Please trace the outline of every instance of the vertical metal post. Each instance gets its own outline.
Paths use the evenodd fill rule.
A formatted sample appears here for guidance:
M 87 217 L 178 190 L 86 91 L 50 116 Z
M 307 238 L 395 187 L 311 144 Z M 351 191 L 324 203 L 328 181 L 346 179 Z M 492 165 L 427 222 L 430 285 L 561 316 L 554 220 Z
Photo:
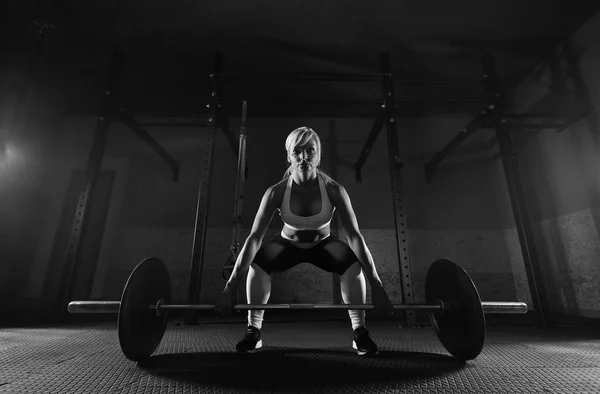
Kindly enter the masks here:
M 215 132 L 219 105 L 216 80 L 214 74 L 222 71 L 222 57 L 220 53 L 215 53 L 213 69 L 213 73 L 210 77 L 213 88 L 209 105 L 208 131 L 206 135 L 206 141 L 204 157 L 200 179 L 196 212 L 194 235 L 190 268 L 190 279 L 188 295 L 188 304 L 200 304 L 202 275 L 204 260 L 204 251 L 206 234 L 207 218 L 209 210 L 209 194 L 212 177 Z M 186 324 L 197 324 L 197 312 L 191 311 L 185 320 Z
M 526 202 L 526 197 L 522 187 L 518 161 L 512 137 L 511 129 L 505 116 L 508 104 L 508 98 L 506 94 L 501 88 L 496 73 L 494 59 L 490 54 L 486 54 L 481 61 L 484 73 L 485 89 L 489 96 L 494 96 L 495 107 L 492 119 L 495 127 L 501 155 L 514 218 L 526 271 L 538 328 L 547 328 L 552 324 L 547 293 L 544 285 L 543 274 L 534 237 L 533 228 Z
M 391 184 L 397 243 L 397 247 L 399 262 L 399 272 L 403 303 L 408 304 L 414 304 L 413 283 L 409 251 L 408 250 L 408 234 L 402 192 L 402 178 L 401 173 L 403 165 L 400 161 L 398 147 L 398 139 L 396 127 L 395 108 L 394 82 L 388 53 L 382 53 L 380 59 L 381 72 L 387 75 L 382 78 L 382 89 L 385 108 L 385 115 L 384 120 L 387 132 L 387 139 L 389 162 L 389 169 L 391 177 Z M 405 325 L 411 327 L 415 325 L 415 314 L 413 310 L 407 310 L 405 313 Z
M 63 272 L 58 293 L 58 298 L 55 308 L 55 316 L 59 319 L 67 314 L 67 306 L 70 301 L 74 286 L 73 281 L 77 273 L 79 253 L 83 242 L 88 223 L 88 218 L 105 149 L 111 120 L 110 115 L 115 109 L 115 100 L 113 96 L 118 86 L 123 64 L 120 52 L 114 52 L 111 62 L 109 80 L 104 96 L 102 115 L 98 118 L 91 151 L 88 160 L 85 172 L 85 183 L 80 192 L 75 213 L 72 224 L 63 266 Z
M 240 133 L 238 147 L 238 160 L 235 199 L 234 204 L 233 231 L 232 238 L 235 242 L 232 246 L 235 250 L 236 260 L 241 248 L 239 242 L 242 226 L 243 207 L 245 197 L 244 193 L 246 178 L 245 170 L 246 168 L 246 142 L 247 136 L 246 132 L 247 116 L 247 102 L 243 100 L 242 109 Z
M 329 126 L 328 146 L 329 162 L 329 173 L 332 178 L 337 180 L 338 173 L 337 168 L 339 161 L 337 147 L 337 136 L 335 132 L 335 120 L 330 119 Z M 341 293 L 340 275 L 336 273 L 332 273 L 332 300 L 333 304 L 342 304 Z M 336 215 L 336 222 L 333 229 L 338 237 L 340 236 L 340 222 L 339 215 Z

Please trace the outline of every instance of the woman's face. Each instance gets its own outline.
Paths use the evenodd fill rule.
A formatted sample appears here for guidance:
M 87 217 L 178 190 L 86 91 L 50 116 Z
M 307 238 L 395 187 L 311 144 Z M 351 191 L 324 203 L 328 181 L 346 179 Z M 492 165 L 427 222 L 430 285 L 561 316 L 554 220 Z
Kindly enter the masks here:
M 317 146 L 314 140 L 310 140 L 306 145 L 298 146 L 295 147 L 292 152 L 289 152 L 288 159 L 290 163 L 296 171 L 303 172 L 309 172 L 316 169 L 319 163 L 319 153 L 317 149 Z

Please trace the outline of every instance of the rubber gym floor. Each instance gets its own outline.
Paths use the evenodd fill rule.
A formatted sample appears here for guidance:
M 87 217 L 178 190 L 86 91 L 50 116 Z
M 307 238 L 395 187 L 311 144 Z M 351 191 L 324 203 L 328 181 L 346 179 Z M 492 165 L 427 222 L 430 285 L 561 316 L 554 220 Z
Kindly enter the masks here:
M 1 367 L 0 372 L 0 393 L 579 393 L 600 393 L 600 339 L 597 330 L 569 328 L 540 330 L 530 327 L 488 327 L 485 348 L 475 360 L 462 363 L 450 357 L 440 343 L 431 327 L 402 327 L 391 321 L 373 321 L 367 324 L 372 337 L 379 345 L 380 355 L 376 357 L 358 357 L 351 347 L 351 332 L 347 321 L 266 321 L 263 330 L 264 347 L 256 355 L 235 354 L 235 343 L 244 333 L 245 323 L 241 320 L 233 322 L 206 321 L 196 326 L 183 325 L 180 320 L 170 320 L 166 333 L 150 364 L 143 367 L 125 358 L 121 352 L 115 322 L 81 322 L 49 327 L 7 327 L 0 330 Z

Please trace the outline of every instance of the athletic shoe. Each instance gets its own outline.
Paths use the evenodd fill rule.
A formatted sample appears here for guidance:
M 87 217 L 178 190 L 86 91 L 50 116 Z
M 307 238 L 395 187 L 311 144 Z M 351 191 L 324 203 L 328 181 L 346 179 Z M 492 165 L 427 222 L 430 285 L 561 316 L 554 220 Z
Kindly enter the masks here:
M 248 326 L 248 327 L 243 338 L 237 343 L 236 348 L 237 352 L 244 353 L 254 353 L 258 349 L 262 347 L 261 330 L 253 326 Z
M 366 356 L 377 355 L 379 354 L 377 345 L 375 344 L 369 336 L 369 333 L 365 327 L 361 326 L 354 330 L 353 335 L 353 348 L 358 351 L 356 353 L 360 356 L 368 355 Z

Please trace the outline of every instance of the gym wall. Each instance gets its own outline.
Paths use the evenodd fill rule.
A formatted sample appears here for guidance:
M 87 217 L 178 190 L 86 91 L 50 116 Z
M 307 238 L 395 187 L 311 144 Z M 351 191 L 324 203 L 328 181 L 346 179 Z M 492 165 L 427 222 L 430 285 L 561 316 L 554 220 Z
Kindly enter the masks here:
M 447 257 L 457 261 L 469 271 L 486 300 L 517 300 L 504 233 L 505 224 L 510 213 L 504 197 L 506 193 L 498 161 L 493 159 L 489 151 L 477 151 L 490 137 L 490 133 L 477 134 L 440 167 L 431 185 L 425 184 L 423 164 L 468 121 L 467 117 L 446 119 L 399 119 L 400 152 L 406 160 L 403 175 L 415 295 L 418 302 L 424 298 L 424 277 L 429 264 L 439 257 Z M 168 166 L 128 129 L 118 123 L 111 127 L 103 169 L 116 171 L 90 299 L 118 299 L 129 273 L 140 260 L 153 254 L 167 262 L 171 271 L 175 300 L 186 302 L 198 182 L 202 166 L 206 130 L 201 128 L 148 128 L 149 132 L 181 163 L 180 182 L 172 182 Z M 384 283 L 393 301 L 401 302 L 397 257 L 385 131 L 380 135 L 363 170 L 363 184 L 355 183 L 353 166 L 371 127 L 373 119 L 264 119 L 252 119 L 250 107 L 248 125 L 248 152 L 249 177 L 245 193 L 243 242 L 247 234 L 265 189 L 280 180 L 285 169 L 284 141 L 289 131 L 301 125 L 311 125 L 324 139 L 323 169 L 331 173 L 331 163 L 327 151 L 327 139 L 333 129 L 338 141 L 337 180 L 346 187 L 351 197 L 361 230 L 373 255 Z M 235 185 L 236 159 L 221 132 L 217 133 L 203 276 L 201 302 L 213 303 L 222 287 L 221 268 L 229 252 Z M 51 174 L 63 174 L 53 178 L 54 205 L 46 211 L 45 227 L 36 256 L 35 274 L 30 277 L 28 296 L 34 298 L 42 288 L 43 273 L 58 269 L 46 265 L 48 251 L 56 236 L 55 231 L 65 197 L 70 171 L 69 163 L 77 162 L 83 168 L 95 125 L 95 119 L 71 119 L 65 126 L 60 142 L 56 142 Z M 306 264 L 274 277 L 272 302 L 332 302 L 332 276 Z M 282 223 L 277 213 L 273 218 L 268 237 L 281 230 Z M 232 127 L 238 128 L 239 119 L 231 119 Z
M 600 222 L 600 151 L 598 122 L 600 97 L 600 44 L 597 39 L 600 35 L 600 15 L 596 15 L 572 37 L 573 50 L 580 56 L 579 60 L 582 76 L 594 106 L 592 114 L 559 133 L 549 129 L 541 132 L 529 131 L 518 134 L 520 147 L 519 158 L 522 168 L 522 180 L 534 224 L 536 241 L 552 311 L 559 314 L 599 318 L 600 314 L 600 265 L 600 242 L 598 234 L 598 226 Z M 515 91 L 515 104 L 518 112 L 535 112 L 541 104 L 540 99 L 550 93 L 550 71 L 547 65 L 540 68 Z M 509 228 L 506 232 L 513 267 L 518 283 L 526 284 L 515 228 Z M 555 108 L 556 112 L 572 110 L 567 103 Z M 567 85 L 568 90 L 575 88 L 571 79 Z M 559 54 L 557 58 L 564 65 L 564 57 Z

